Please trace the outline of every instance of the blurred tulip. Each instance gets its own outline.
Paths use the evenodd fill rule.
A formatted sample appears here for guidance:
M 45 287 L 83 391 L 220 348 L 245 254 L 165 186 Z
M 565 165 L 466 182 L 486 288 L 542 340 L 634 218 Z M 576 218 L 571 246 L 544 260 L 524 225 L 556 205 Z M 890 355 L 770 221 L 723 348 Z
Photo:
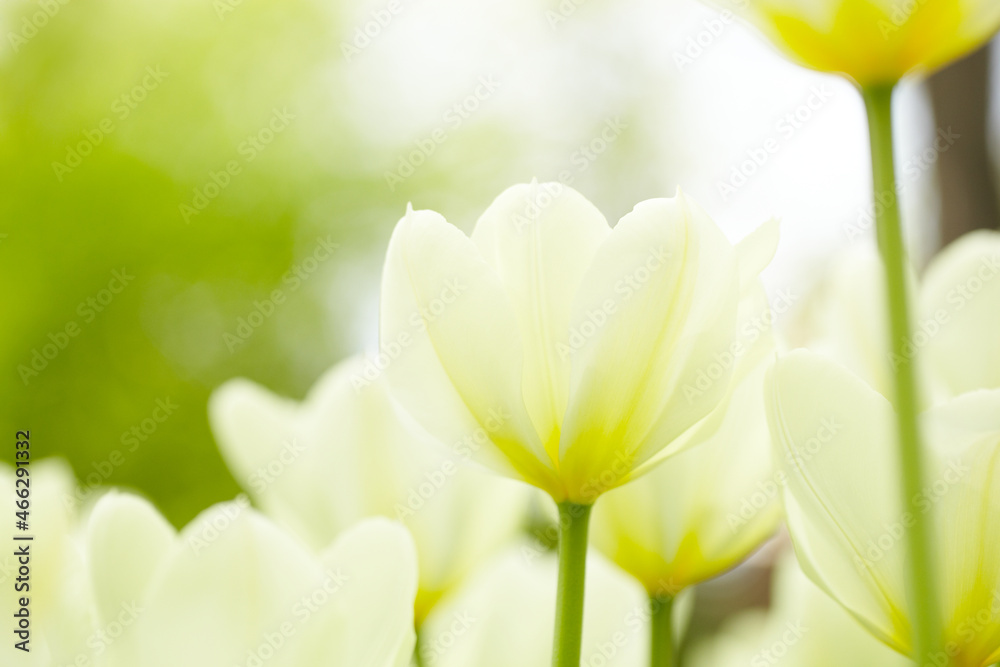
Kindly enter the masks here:
M 141 659 L 136 663 L 148 667 L 187 665 L 198 667 L 272 665 L 276 667 L 302 667 L 318 665 L 355 665 L 367 667 L 403 667 L 409 664 L 414 646 L 413 602 L 417 587 L 417 564 L 411 538 L 402 526 L 381 518 L 366 520 L 347 530 L 318 555 L 251 509 L 225 504 L 208 509 L 182 532 L 178 541 L 167 554 L 150 583 L 136 631 Z M 129 513 L 150 513 L 134 500 L 106 509 L 105 530 L 117 546 L 135 542 L 125 527 L 141 525 L 141 517 L 129 518 Z M 105 549 L 108 574 L 113 575 L 112 565 L 126 566 L 128 551 Z
M 424 628 L 419 649 L 424 664 L 436 667 L 548 667 L 551 663 L 553 611 L 555 606 L 557 564 L 554 555 L 525 544 L 504 551 L 433 611 Z M 615 667 L 646 667 L 649 621 L 646 598 L 636 584 L 597 554 L 591 554 L 587 577 L 582 664 Z
M 924 403 L 940 402 L 972 390 L 1000 388 L 1000 345 L 996 344 L 996 331 L 1000 330 L 1000 232 L 982 230 L 965 235 L 948 246 L 932 259 L 920 280 L 912 276 L 912 291 L 916 294 L 913 332 L 907 342 L 906 356 L 918 361 L 916 367 L 925 391 Z M 798 324 L 797 343 L 835 358 L 885 396 L 891 393 L 893 357 L 888 353 L 883 270 L 877 254 L 869 248 L 861 248 L 842 257 L 813 297 Z
M 761 289 L 757 288 L 741 301 L 739 346 L 735 354 L 736 382 L 720 428 L 698 439 L 696 446 L 661 464 L 645 477 L 608 493 L 595 507 L 593 528 L 596 545 L 616 563 L 641 581 L 651 596 L 669 595 L 711 578 L 738 564 L 772 534 L 780 518 L 778 491 L 781 483 L 771 465 L 770 440 L 763 400 L 763 377 L 772 360 L 774 346 L 770 323 L 772 313 Z
M 841 608 L 806 578 L 791 555 L 784 558 L 775 569 L 771 607 L 768 611 L 745 612 L 727 624 L 719 635 L 695 648 L 689 661 L 690 667 L 742 667 L 780 664 L 785 667 L 908 667 L 911 662 L 875 639 Z
M 32 633 L 29 653 L 18 651 L 7 641 L 0 651 L 5 664 L 128 667 L 248 665 L 263 664 L 290 667 L 337 664 L 371 667 L 402 667 L 408 664 L 414 644 L 413 602 L 416 591 L 416 558 L 410 537 L 402 526 L 379 518 L 359 523 L 317 555 L 242 502 L 222 503 L 205 511 L 178 535 L 153 506 L 137 496 L 110 491 L 79 516 L 72 506 L 73 477 L 66 466 L 57 460 L 32 463 L 32 552 L 29 595 Z M 7 468 L 0 470 L 0 491 L 10 499 L 14 477 Z M 16 596 L 0 595 L 0 611 L 12 618 Z M 15 565 L 3 560 L 4 577 L 12 579 Z
M 518 533 L 526 509 L 528 492 L 515 483 L 478 470 L 453 456 L 403 419 L 392 404 L 374 366 L 360 357 L 341 362 L 320 379 L 303 404 L 280 397 L 246 380 L 233 380 L 217 390 L 210 403 L 210 418 L 225 459 L 239 481 L 265 513 L 292 530 L 315 549 L 321 549 L 345 529 L 364 517 L 379 515 L 401 520 L 414 536 L 420 567 L 420 583 L 416 609 L 418 625 L 440 596 L 461 581 L 475 566 Z
M 983 230 L 964 235 L 944 249 L 927 268 L 917 303 L 917 321 L 912 343 L 915 354 L 922 356 L 928 374 L 933 378 L 935 394 L 941 397 L 953 397 L 969 391 L 1000 388 L 1000 345 L 997 340 L 1000 329 L 1000 232 Z
M 847 75 L 862 87 L 890 85 L 913 71 L 926 72 L 939 68 L 976 49 L 990 39 L 1000 25 L 1000 5 L 993 0 L 741 0 L 736 4 L 747 9 L 747 16 L 776 45 L 795 61 L 817 70 Z
M 728 353 L 734 341 L 741 284 L 749 284 L 770 258 L 776 239 L 776 228 L 767 225 L 734 249 L 707 215 L 684 195 L 642 202 L 612 230 L 603 217 L 583 196 L 561 184 L 517 185 L 501 194 L 478 221 L 470 238 L 432 211 L 408 211 L 392 235 L 383 274 L 380 335 L 382 350 L 399 350 L 386 372 L 393 390 L 410 412 L 442 441 L 497 470 L 545 490 L 557 503 L 592 504 L 600 494 L 627 482 L 686 445 L 692 428 L 712 414 L 727 395 L 733 368 L 723 367 L 719 376 L 704 382 L 705 371 Z
M 904 577 L 907 558 L 905 539 L 919 512 L 929 519 L 940 606 L 935 610 L 943 620 L 942 638 L 930 638 L 941 651 L 915 657 L 921 664 L 984 667 L 1000 660 L 1000 555 L 996 548 L 1000 535 L 1000 389 L 972 391 L 924 410 L 920 418 L 926 440 L 926 470 L 919 493 L 909 501 L 915 510 L 905 508 L 897 474 L 895 415 L 889 400 L 841 366 L 812 352 L 796 351 L 779 360 L 769 375 L 766 393 L 769 423 L 775 439 L 775 459 L 788 480 L 783 494 L 790 533 L 806 574 L 840 603 L 875 636 L 903 654 L 916 653 L 912 613 Z M 968 353 L 954 349 L 957 357 Z

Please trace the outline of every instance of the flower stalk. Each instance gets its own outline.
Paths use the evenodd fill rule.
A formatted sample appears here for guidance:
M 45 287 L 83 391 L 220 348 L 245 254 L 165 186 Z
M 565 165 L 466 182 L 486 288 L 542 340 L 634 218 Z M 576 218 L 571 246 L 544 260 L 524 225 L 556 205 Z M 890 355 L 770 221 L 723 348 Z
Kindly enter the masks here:
M 912 645 L 918 664 L 938 652 L 941 636 L 937 586 L 932 551 L 930 517 L 915 506 L 924 481 L 922 444 L 918 419 L 919 404 L 912 355 L 908 350 L 911 318 L 907 285 L 907 262 L 901 227 L 894 159 L 891 115 L 894 84 L 867 87 L 862 90 L 867 112 L 870 134 L 874 192 L 881 205 L 875 206 L 878 248 L 885 268 L 891 354 L 904 510 L 912 517 L 912 525 L 907 532 L 906 543 L 909 553 L 906 576 L 910 593 L 910 612 L 913 636 Z
M 650 594 L 651 625 L 651 667 L 678 667 L 679 663 L 673 639 L 673 616 L 674 600 L 673 596 L 668 595 Z
M 553 656 L 552 667 L 579 667 L 581 653 L 586 563 L 589 522 L 592 506 L 567 502 L 558 504 L 559 516 L 559 564 Z

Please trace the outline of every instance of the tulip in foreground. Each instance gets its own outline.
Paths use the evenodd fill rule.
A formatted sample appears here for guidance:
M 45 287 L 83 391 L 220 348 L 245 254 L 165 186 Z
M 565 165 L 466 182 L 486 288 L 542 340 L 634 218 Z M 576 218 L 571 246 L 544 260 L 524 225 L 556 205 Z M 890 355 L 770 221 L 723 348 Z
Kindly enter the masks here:
M 611 229 L 601 214 L 577 192 L 557 184 L 515 186 L 502 194 L 479 220 L 470 238 L 432 211 L 410 211 L 398 224 L 389 246 L 382 284 L 381 337 L 383 350 L 398 341 L 401 351 L 386 373 L 395 395 L 415 418 L 442 441 L 492 468 L 545 490 L 557 503 L 592 504 L 599 495 L 651 469 L 653 463 L 683 448 L 693 427 L 712 413 L 728 394 L 732 363 L 704 383 L 701 376 L 727 356 L 735 338 L 741 283 L 748 284 L 771 256 L 777 231 L 770 225 L 734 249 L 707 215 L 684 195 L 642 202 Z
M 928 408 L 919 415 L 927 440 L 926 472 L 917 494 L 904 504 L 896 474 L 895 415 L 891 402 L 841 365 L 810 351 L 797 351 L 780 360 L 771 371 L 767 394 L 769 422 L 775 438 L 776 460 L 789 479 L 783 492 L 788 526 L 804 571 L 881 641 L 921 663 L 957 667 L 986 667 L 1000 660 L 1000 532 L 1000 388 L 973 390 Z M 941 637 L 930 637 L 935 650 L 923 654 L 916 628 L 904 572 L 908 555 L 904 541 L 919 513 L 932 529 L 934 575 L 940 586 L 932 598 L 916 600 L 918 605 L 938 604 L 931 612 L 942 618 Z
M 656 463 L 684 448 L 700 424 L 708 423 L 729 393 L 732 363 L 708 379 L 706 371 L 728 355 L 736 335 L 736 316 L 742 290 L 768 261 L 775 245 L 775 228 L 769 225 L 734 248 L 707 215 L 684 195 L 640 203 L 612 229 L 593 205 L 573 190 L 558 184 L 531 184 L 509 188 L 482 214 L 470 238 L 432 211 L 408 211 L 392 235 L 383 272 L 380 339 L 383 351 L 397 351 L 387 375 L 396 397 L 427 430 L 479 462 L 546 491 L 560 507 L 560 574 L 555 665 L 578 665 L 588 518 L 591 506 L 600 495 L 648 471 Z

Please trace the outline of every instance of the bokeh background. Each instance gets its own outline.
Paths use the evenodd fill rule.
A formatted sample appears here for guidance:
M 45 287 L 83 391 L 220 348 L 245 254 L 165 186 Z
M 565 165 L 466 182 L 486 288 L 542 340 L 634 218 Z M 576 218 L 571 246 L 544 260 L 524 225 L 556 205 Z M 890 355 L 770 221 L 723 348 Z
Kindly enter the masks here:
M 149 496 L 177 526 L 240 490 L 219 457 L 206 418 L 206 402 L 213 387 L 241 375 L 296 398 L 331 364 L 354 351 L 376 351 L 378 281 L 386 241 L 407 204 L 437 210 L 468 232 L 492 199 L 508 185 L 533 179 L 558 180 L 578 188 L 614 221 L 644 198 L 672 195 L 679 186 L 703 204 L 734 240 L 771 216 L 782 219 L 782 247 L 765 277 L 769 290 L 798 304 L 838 252 L 871 239 L 869 174 L 862 104 L 846 82 L 792 66 L 722 9 L 677 0 L 2 0 L 0 22 L 0 294 L 0 432 L 30 427 L 37 455 L 65 456 L 83 483 L 131 487 Z M 999 76 L 986 49 L 926 81 L 906 84 L 898 97 L 900 185 L 918 263 L 960 232 L 998 222 L 996 180 L 990 158 L 997 146 Z

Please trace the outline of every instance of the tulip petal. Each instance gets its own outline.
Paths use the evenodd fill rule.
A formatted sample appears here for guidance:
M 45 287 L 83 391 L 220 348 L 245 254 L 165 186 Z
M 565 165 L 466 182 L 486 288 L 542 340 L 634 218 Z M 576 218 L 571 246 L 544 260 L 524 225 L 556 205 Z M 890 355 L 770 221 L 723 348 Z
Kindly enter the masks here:
M 376 489 L 392 488 L 394 480 L 387 481 L 379 475 L 392 475 L 392 469 L 379 463 L 392 458 L 391 444 L 395 438 L 405 437 L 396 421 L 386 418 L 389 404 L 383 393 L 370 386 L 355 390 L 351 381 L 362 376 L 364 368 L 359 359 L 335 367 L 320 379 L 303 404 L 280 397 L 246 380 L 229 381 L 214 393 L 209 405 L 210 418 L 224 456 L 235 476 L 267 513 L 292 528 L 315 548 L 324 548 L 342 530 L 365 516 L 377 513 L 389 503 L 366 502 Z M 325 477 L 317 471 L 328 471 Z
M 763 402 L 763 379 L 771 360 L 766 359 L 736 388 L 720 427 L 706 439 L 662 463 L 645 476 L 608 493 L 594 506 L 594 541 L 609 558 L 638 579 L 651 591 L 666 584 L 677 591 L 705 581 L 738 564 L 774 532 L 780 516 L 778 497 L 779 485 L 771 466 L 770 439 Z
M 174 529 L 148 501 L 135 495 L 111 491 L 98 501 L 90 517 L 87 534 L 90 573 L 100 622 L 105 625 L 122 611 L 123 605 L 143 603 L 147 589 L 157 568 L 172 547 L 175 537 Z
M 920 295 L 920 316 L 912 339 L 917 348 L 923 347 L 929 372 L 942 383 L 945 394 L 951 396 L 978 389 L 1000 388 L 1000 345 L 997 340 L 1000 329 L 1000 233 L 993 231 L 978 231 L 966 235 L 952 244 L 936 257 L 927 271 Z
M 542 442 L 553 460 L 558 457 L 559 433 L 568 398 L 571 350 L 565 343 L 571 324 L 572 305 L 583 278 L 601 244 L 611 231 L 602 214 L 579 193 L 558 183 L 533 184 L 510 187 L 496 199 L 479 220 L 471 237 L 486 260 L 500 278 L 516 317 L 524 353 L 523 393 L 526 406 Z
M 299 630 L 295 609 L 303 596 L 316 589 L 321 580 L 321 568 L 302 545 L 250 509 L 228 502 L 205 511 L 182 531 L 180 541 L 164 562 L 162 572 L 150 589 L 148 607 L 139 618 L 139 635 L 143 652 L 142 667 L 245 665 L 255 656 L 269 655 L 268 664 L 277 667 L 297 667 L 300 663 L 301 647 L 294 639 Z
M 417 587 L 417 561 L 411 537 L 400 524 L 385 519 L 377 518 L 364 521 L 345 533 L 322 557 L 323 585 L 311 594 L 311 600 L 318 609 L 314 620 L 300 614 L 301 625 L 306 626 L 303 639 L 311 657 L 300 665 L 357 665 L 363 667 L 403 667 L 409 663 L 415 644 L 413 605 Z
M 920 508 L 933 509 L 941 539 L 934 541 L 939 545 L 938 566 L 943 575 L 939 580 L 943 593 L 943 618 L 948 629 L 948 639 L 959 647 L 961 658 L 956 664 L 992 665 L 1000 652 L 1000 552 L 996 549 L 1000 541 L 1000 389 L 970 393 L 932 409 L 925 414 L 926 436 L 932 447 L 932 463 L 918 501 Z
M 620 221 L 599 251 L 576 299 L 573 321 L 584 335 L 572 359 L 571 398 L 563 429 L 561 470 L 577 502 L 591 502 L 601 493 L 626 481 L 632 469 L 671 445 L 675 439 L 711 412 L 726 394 L 733 365 L 721 363 L 733 342 L 739 289 L 737 261 L 732 247 L 705 213 L 680 193 L 674 198 L 643 202 Z M 718 375 L 707 380 L 712 364 L 719 364 Z M 701 375 L 707 376 L 704 389 L 696 387 Z
M 898 483 L 893 410 L 887 400 L 841 366 L 812 352 L 796 351 L 779 360 L 769 373 L 766 392 L 768 418 L 775 448 L 775 462 L 787 479 L 783 495 L 788 525 L 799 558 L 807 574 L 882 640 L 905 653 L 910 639 L 903 580 L 906 525 Z
M 398 397 L 412 415 L 438 439 L 506 474 L 513 474 L 557 495 L 562 493 L 550 459 L 525 409 L 522 391 L 524 357 L 515 316 L 500 281 L 471 240 L 437 214 L 428 211 L 410 212 L 399 222 L 390 242 L 383 275 L 380 332 L 382 349 L 395 342 L 402 350 L 389 366 L 386 377 Z
M 759 226 L 735 245 L 735 249 L 738 259 L 741 291 L 745 291 L 754 287 L 757 283 L 758 276 L 771 261 L 776 253 L 780 237 L 780 224 L 778 220 L 772 219 Z

